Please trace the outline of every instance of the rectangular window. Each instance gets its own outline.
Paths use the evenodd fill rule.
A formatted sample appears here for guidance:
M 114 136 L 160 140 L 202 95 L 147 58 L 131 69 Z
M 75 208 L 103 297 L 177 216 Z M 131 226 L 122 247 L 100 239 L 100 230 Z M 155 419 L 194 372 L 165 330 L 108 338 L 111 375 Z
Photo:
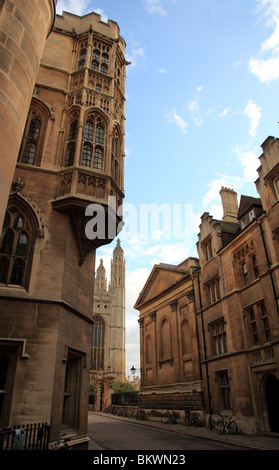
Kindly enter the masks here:
M 225 354 L 227 351 L 227 342 L 224 319 L 222 319 L 217 321 L 210 325 L 210 328 L 212 340 L 213 354 L 218 355 Z
M 220 405 L 221 409 L 228 410 L 232 409 L 231 398 L 231 394 L 229 382 L 228 370 L 222 370 L 224 371 L 220 371 L 216 372 L 216 378 L 218 386 L 220 401 Z
M 271 340 L 271 335 L 269 323 L 268 317 L 266 309 L 265 304 L 260 304 L 259 307 L 261 319 L 262 319 L 264 332 L 266 342 Z
M 259 339 L 258 330 L 254 310 L 253 308 L 248 311 L 250 324 L 251 331 L 254 345 L 255 345 L 259 344 Z

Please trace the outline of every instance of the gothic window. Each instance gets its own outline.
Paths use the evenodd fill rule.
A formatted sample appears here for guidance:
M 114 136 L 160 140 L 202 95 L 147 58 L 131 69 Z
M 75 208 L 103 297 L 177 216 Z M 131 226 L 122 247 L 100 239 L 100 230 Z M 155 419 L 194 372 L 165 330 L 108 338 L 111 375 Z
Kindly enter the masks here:
M 96 371 L 104 369 L 104 358 L 105 336 L 105 325 L 101 317 L 97 316 L 94 316 L 93 321 L 92 334 L 91 357 L 91 370 Z
M 99 62 L 96 60 L 92 60 L 91 67 L 93 70 L 98 71 L 99 67 Z
M 82 50 L 81 48 L 80 55 L 80 59 L 85 59 L 86 57 L 87 52 L 85 48 L 83 48 Z
M 273 181 L 274 190 L 275 190 L 276 199 L 279 200 L 279 179 L 277 176 Z
M 109 47 L 96 41 L 94 43 L 94 47 L 92 57 L 91 68 L 96 71 L 100 71 L 101 73 L 108 74 L 109 51 Z
M 223 318 L 220 319 L 210 324 L 209 327 L 211 337 L 212 351 L 213 355 L 218 355 L 225 354 L 227 351 L 227 340 L 225 326 L 225 322 Z
M 87 118 L 84 130 L 83 141 L 83 147 L 82 152 L 81 165 L 87 167 L 96 169 L 101 170 L 103 169 L 105 137 L 105 128 L 104 124 L 101 119 L 97 114 L 92 114 Z
M 93 167 L 97 169 L 102 170 L 103 155 L 103 151 L 102 148 L 98 147 L 95 148 L 94 157 L 94 162 Z
M 19 162 L 31 165 L 40 165 L 42 153 L 46 131 L 48 119 L 50 118 L 50 112 L 46 105 L 39 100 L 33 97 L 28 115 L 24 132 L 18 157 Z
M 85 142 L 83 148 L 82 160 L 81 164 L 84 166 L 89 167 L 91 167 L 92 151 L 92 144 L 88 142 Z
M 80 59 L 78 66 L 79 70 L 81 70 L 85 68 L 85 61 L 83 58 L 81 61 Z
M 77 113 L 75 113 L 71 116 L 70 120 L 70 124 L 68 132 L 68 136 L 66 144 L 66 157 L 65 166 L 72 166 L 74 163 L 76 147 L 76 142 L 78 131 L 78 124 Z
M 202 247 L 205 259 L 205 263 L 206 262 L 213 258 L 212 245 L 211 237 L 207 237 L 202 243 Z
M 101 72 L 105 74 L 108 74 L 108 66 L 106 64 L 102 63 L 101 66 Z
M 31 228 L 33 224 L 29 222 L 28 217 L 24 216 L 20 209 L 16 207 L 12 207 L 7 210 L 1 238 L 0 241 L 0 283 L 8 285 L 9 284 L 20 286 L 27 288 L 28 284 L 31 265 L 34 242 L 35 242 L 34 229 Z
M 119 183 L 120 177 L 120 172 L 119 174 L 120 166 L 121 149 L 120 140 L 120 134 L 117 128 L 116 127 L 113 129 L 112 146 L 111 164 L 113 179 L 118 183 Z

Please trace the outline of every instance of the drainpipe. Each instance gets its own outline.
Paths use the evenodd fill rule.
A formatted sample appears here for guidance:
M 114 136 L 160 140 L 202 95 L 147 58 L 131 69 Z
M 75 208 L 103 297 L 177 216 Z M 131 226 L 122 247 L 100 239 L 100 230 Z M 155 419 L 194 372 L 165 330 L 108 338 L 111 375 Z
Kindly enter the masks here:
M 199 297 L 201 314 L 202 326 L 203 341 L 205 358 L 206 375 L 206 379 L 207 389 L 209 401 L 209 421 L 210 429 L 212 429 L 213 428 L 212 423 L 212 413 L 211 400 L 211 396 L 209 378 L 208 370 L 207 355 L 207 351 L 205 337 L 204 323 L 203 314 L 203 309 L 201 295 L 200 287 L 200 283 L 199 272 L 198 275 L 198 285 Z
M 258 221 L 260 229 L 262 240 L 265 252 L 267 264 L 268 266 L 268 270 L 270 277 L 271 282 L 274 296 L 274 299 L 276 304 L 277 312 L 277 313 L 279 317 L 279 313 L 278 296 L 277 295 L 275 286 L 271 270 L 271 262 L 270 262 L 268 254 L 265 240 L 264 236 L 264 232 L 262 226 L 262 222 Z

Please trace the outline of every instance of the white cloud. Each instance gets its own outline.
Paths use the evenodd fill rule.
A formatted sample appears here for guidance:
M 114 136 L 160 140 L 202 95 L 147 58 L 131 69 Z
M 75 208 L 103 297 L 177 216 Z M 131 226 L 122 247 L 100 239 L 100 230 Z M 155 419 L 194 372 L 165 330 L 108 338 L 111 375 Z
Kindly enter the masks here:
M 56 9 L 57 14 L 62 14 L 63 11 L 69 12 L 75 14 L 79 16 L 83 16 L 85 14 L 90 12 L 90 10 L 92 11 L 90 7 L 90 0 L 79 0 L 78 2 L 75 0 L 58 0 L 57 4 Z
M 256 58 L 252 57 L 249 62 L 250 72 L 257 76 L 260 81 L 267 84 L 271 81 L 279 78 L 279 0 L 258 0 L 259 10 L 260 17 L 266 16 L 266 25 L 273 28 L 273 32 L 270 37 L 263 42 L 259 54 L 264 54 L 268 53 L 272 56 L 263 58 Z M 262 10 L 264 10 L 264 15 L 262 14 Z
M 203 122 L 202 115 L 200 108 L 198 104 L 197 100 L 193 100 L 189 102 L 188 107 L 188 108 L 196 126 L 201 126 Z
M 181 129 L 184 134 L 186 134 L 187 130 L 187 126 L 188 127 L 186 122 L 179 114 L 178 116 L 177 112 L 175 108 L 171 111 L 170 115 L 166 115 L 166 117 L 170 122 L 175 124 L 176 125 Z
M 165 68 L 163 67 L 158 69 L 154 72 L 156 73 L 161 74 L 167 74 L 168 72 L 169 71 Z
M 157 14 L 163 16 L 164 16 L 168 13 L 166 11 L 161 4 L 161 1 L 159 0 L 143 0 L 145 7 L 145 9 L 148 13 L 153 14 Z
M 138 67 L 143 67 L 145 63 L 145 57 L 146 59 L 145 50 L 146 50 L 145 46 L 135 45 L 134 45 L 131 50 L 126 53 L 126 60 L 132 63 L 127 67 L 127 72 L 129 72 L 132 68 L 132 70 Z
M 244 114 L 247 115 L 250 121 L 250 127 L 249 134 L 253 137 L 255 136 L 258 128 L 259 123 L 261 116 L 261 108 L 255 104 L 251 99 L 244 110 Z
M 217 116 L 222 117 L 226 117 L 230 109 L 229 107 L 226 108 Z
M 203 203 L 205 206 L 213 206 L 217 204 L 215 203 L 220 201 L 220 195 L 219 193 L 222 186 L 231 188 L 237 190 L 241 186 L 242 180 L 240 177 L 236 177 L 225 174 L 217 174 L 215 179 L 212 180 L 208 185 L 209 190 L 208 190 L 203 199 Z
M 237 147 L 234 151 L 235 151 L 240 161 L 244 171 L 244 176 L 245 180 L 254 183 L 258 176 L 257 170 L 259 166 L 259 162 L 258 157 L 255 151 L 252 150 L 247 148 L 241 148 Z

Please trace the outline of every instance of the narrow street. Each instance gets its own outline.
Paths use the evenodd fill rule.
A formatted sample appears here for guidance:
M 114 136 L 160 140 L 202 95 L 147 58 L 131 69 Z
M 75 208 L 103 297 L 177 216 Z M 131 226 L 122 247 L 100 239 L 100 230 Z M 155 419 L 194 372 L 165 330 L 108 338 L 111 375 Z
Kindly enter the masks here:
M 147 451 L 151 450 L 164 451 L 166 452 L 176 450 L 184 451 L 193 450 L 236 450 L 241 448 L 234 445 L 182 434 L 164 428 L 160 426 L 159 428 L 144 425 L 143 422 L 130 419 L 122 420 L 108 414 L 94 413 L 90 413 L 88 423 L 88 432 L 90 439 L 90 445 L 89 450 L 143 450 Z

